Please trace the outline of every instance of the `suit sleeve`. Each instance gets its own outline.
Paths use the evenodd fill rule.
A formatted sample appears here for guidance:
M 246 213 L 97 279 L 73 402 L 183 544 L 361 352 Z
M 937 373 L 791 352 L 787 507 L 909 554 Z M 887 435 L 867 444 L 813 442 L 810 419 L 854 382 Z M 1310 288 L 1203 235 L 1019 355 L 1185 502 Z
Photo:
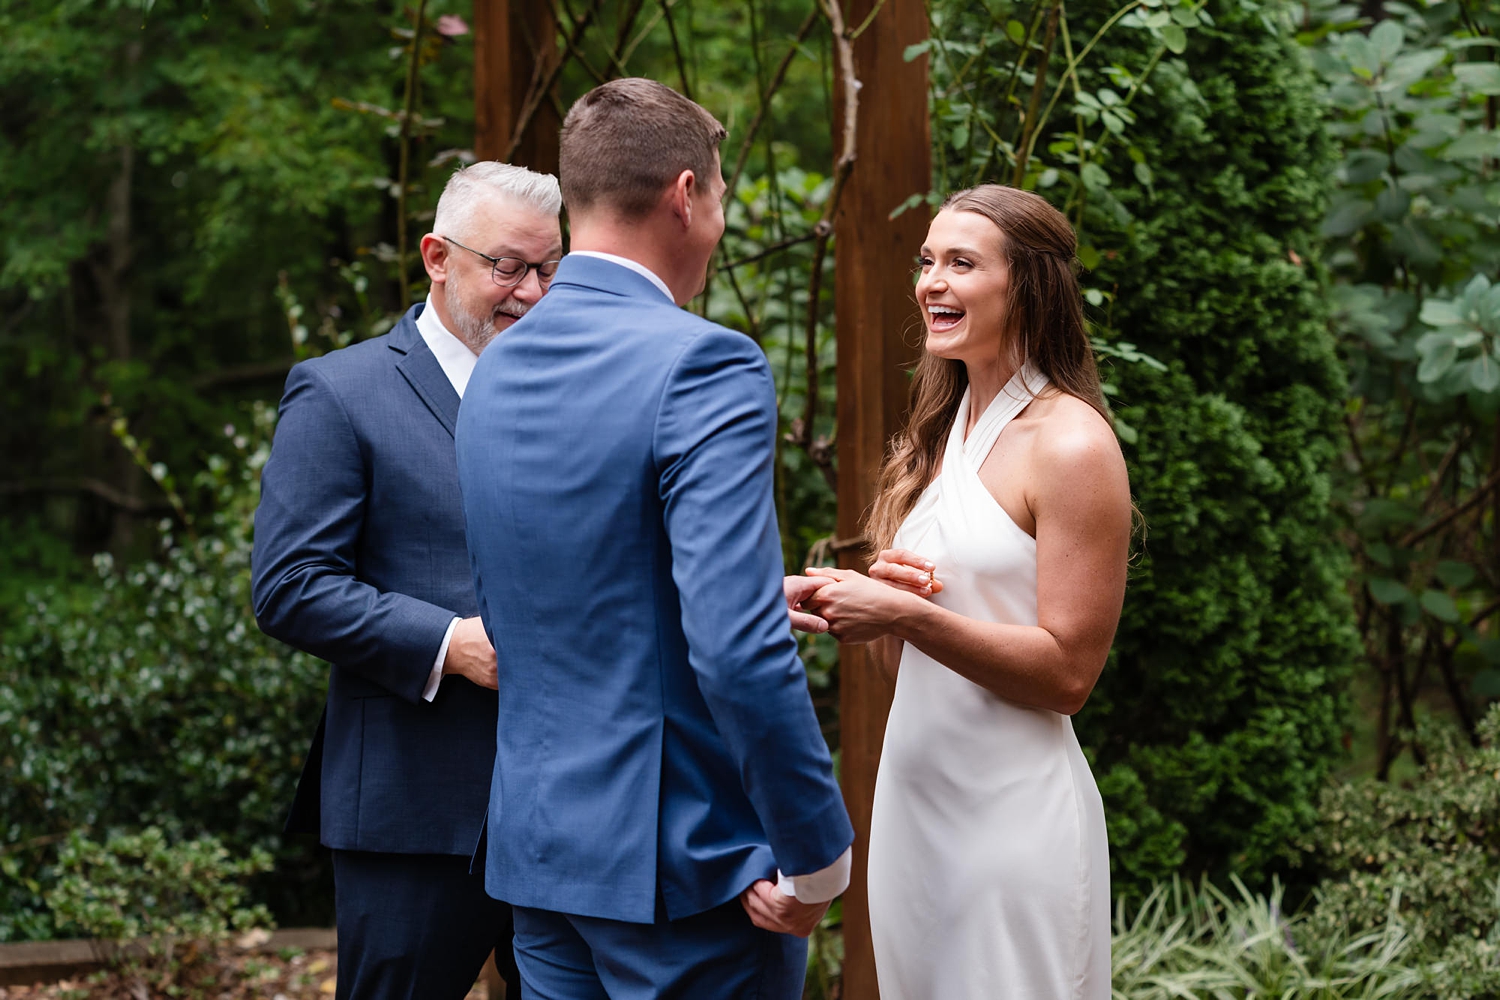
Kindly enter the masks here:
M 657 421 L 655 448 L 666 527 L 690 661 L 709 710 L 736 763 L 743 785 L 783 872 L 810 873 L 832 865 L 852 843 L 853 834 L 808 692 L 805 675 L 790 628 L 782 589 L 783 563 L 773 498 L 776 404 L 769 364 L 750 338 L 716 329 L 697 338 L 680 357 L 667 382 Z
M 257 622 L 265 633 L 296 648 L 353 671 L 413 703 L 419 702 L 454 612 L 402 594 L 382 592 L 356 578 L 356 556 L 367 500 L 367 479 L 361 447 L 349 417 L 327 380 L 306 362 L 294 368 L 288 379 L 270 457 L 263 470 L 252 558 L 252 595 Z

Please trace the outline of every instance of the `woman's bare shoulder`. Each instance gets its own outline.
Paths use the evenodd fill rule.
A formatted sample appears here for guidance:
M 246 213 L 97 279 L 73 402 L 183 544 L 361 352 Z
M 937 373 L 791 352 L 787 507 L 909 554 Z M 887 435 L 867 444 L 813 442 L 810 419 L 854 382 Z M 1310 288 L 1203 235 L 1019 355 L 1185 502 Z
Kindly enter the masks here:
M 1062 392 L 1055 392 L 1039 398 L 1031 405 L 1039 409 L 1033 444 L 1034 469 L 1043 481 L 1076 482 L 1080 476 L 1096 479 L 1114 480 L 1124 487 L 1124 494 L 1128 499 L 1128 483 L 1123 456 L 1113 428 L 1104 416 L 1090 404 L 1079 398 Z

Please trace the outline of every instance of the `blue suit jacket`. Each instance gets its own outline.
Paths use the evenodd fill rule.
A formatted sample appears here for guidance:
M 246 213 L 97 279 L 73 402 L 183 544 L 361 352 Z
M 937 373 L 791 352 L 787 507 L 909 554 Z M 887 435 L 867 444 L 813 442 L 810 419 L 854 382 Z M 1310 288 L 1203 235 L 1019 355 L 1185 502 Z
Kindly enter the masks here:
M 321 841 L 332 848 L 400 853 L 470 854 L 482 826 L 494 753 L 496 695 L 459 677 L 445 677 L 432 704 L 420 698 L 451 619 L 476 615 L 452 437 L 460 399 L 415 327 L 418 305 L 388 334 L 297 365 L 288 378 L 271 455 L 263 471 L 252 564 L 254 608 L 264 632 L 331 663 L 327 707 L 309 754 L 288 828 L 320 832 Z
M 834 862 L 854 838 L 810 700 L 782 594 L 783 564 L 773 501 L 773 462 L 777 418 L 770 366 L 754 341 L 676 308 L 644 277 L 611 261 L 565 257 L 547 296 L 483 353 L 467 390 L 457 433 L 459 469 L 480 611 L 499 651 L 500 710 L 485 870 L 489 894 L 517 905 L 632 922 L 688 916 L 728 901 L 759 877 L 816 872 Z

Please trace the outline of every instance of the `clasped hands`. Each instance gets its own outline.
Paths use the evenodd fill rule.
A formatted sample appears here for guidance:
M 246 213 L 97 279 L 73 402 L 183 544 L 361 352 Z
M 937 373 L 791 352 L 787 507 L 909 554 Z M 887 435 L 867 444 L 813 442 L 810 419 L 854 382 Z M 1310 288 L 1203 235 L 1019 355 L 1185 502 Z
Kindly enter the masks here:
M 803 576 L 789 576 L 784 579 L 784 591 L 792 626 L 801 631 L 816 633 L 828 632 L 842 642 L 866 643 L 890 632 L 892 624 L 909 609 L 913 599 L 924 600 L 943 590 L 943 583 L 935 577 L 935 564 L 908 550 L 888 549 L 882 551 L 866 576 L 856 571 L 825 567 L 810 567 Z

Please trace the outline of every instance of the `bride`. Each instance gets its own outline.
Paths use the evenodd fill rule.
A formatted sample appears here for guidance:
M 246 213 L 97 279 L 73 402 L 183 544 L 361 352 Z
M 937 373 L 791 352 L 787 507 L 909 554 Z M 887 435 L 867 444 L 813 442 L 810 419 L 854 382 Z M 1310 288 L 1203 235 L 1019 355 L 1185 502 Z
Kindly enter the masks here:
M 1123 603 L 1132 517 L 1127 471 L 1105 408 L 1073 270 L 1076 237 L 1064 216 L 1035 194 L 988 184 L 951 196 L 934 219 L 921 253 L 916 295 L 926 323 L 925 349 L 912 384 L 911 419 L 886 460 L 866 533 L 881 554 L 868 575 L 825 567 L 807 571 L 831 580 L 801 603 L 845 642 L 866 642 L 887 634 L 904 642 L 877 780 L 869 849 L 869 906 L 881 1000 L 1104 1000 L 1110 996 L 1109 864 L 1102 802 L 1068 718 L 1082 707 L 1104 666 Z

